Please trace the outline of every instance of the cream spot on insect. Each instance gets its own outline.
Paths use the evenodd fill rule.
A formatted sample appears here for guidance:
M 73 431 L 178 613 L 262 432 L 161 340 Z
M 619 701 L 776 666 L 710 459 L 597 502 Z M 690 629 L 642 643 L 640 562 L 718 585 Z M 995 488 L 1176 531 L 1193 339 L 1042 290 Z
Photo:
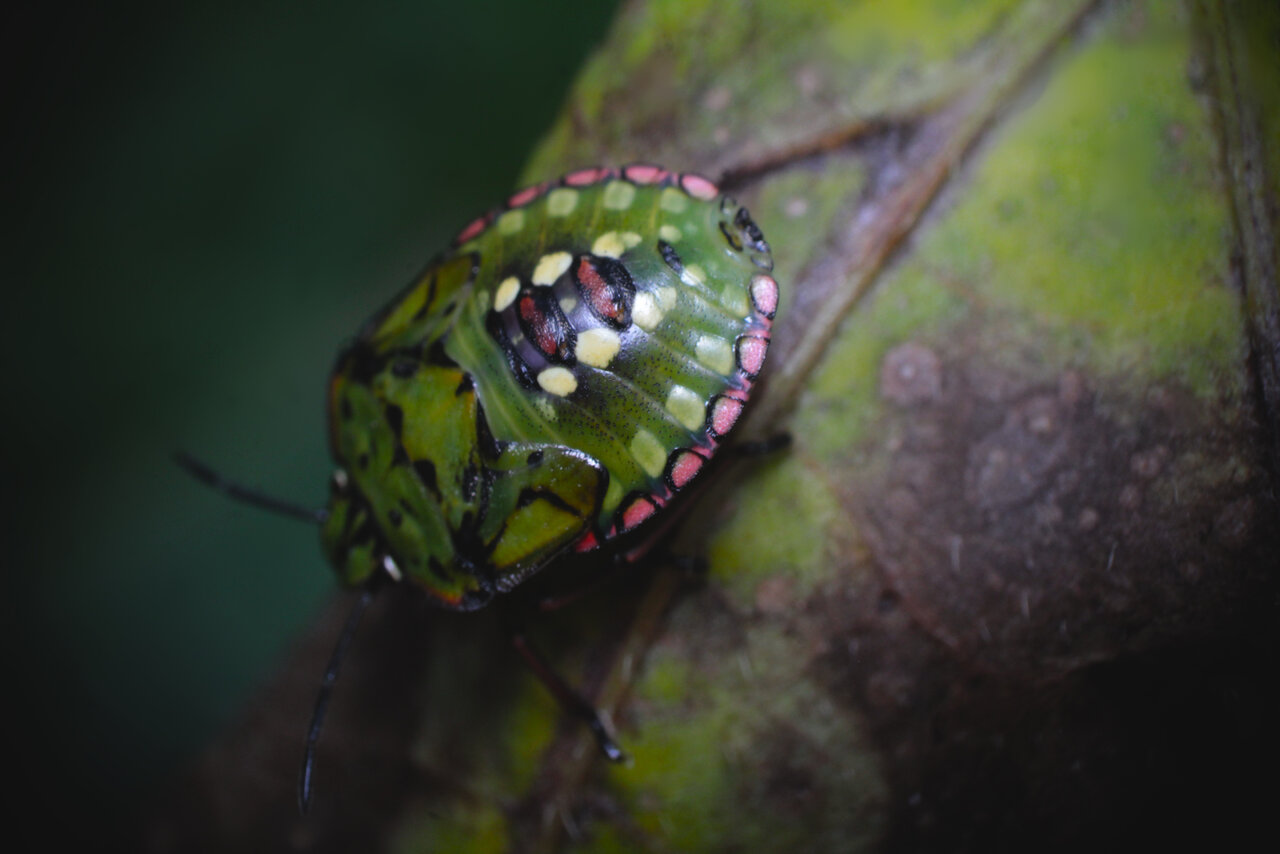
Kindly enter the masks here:
M 518 293 L 520 286 L 519 280 L 514 276 L 509 276 L 500 283 L 494 295 L 494 300 L 493 305 L 494 311 L 499 312 L 503 311 L 513 303 Z
M 696 287 L 705 285 L 706 279 L 706 274 L 702 267 L 696 264 L 689 264 L 684 267 L 680 275 L 681 280 L 687 285 Z
M 395 561 L 390 555 L 383 555 L 382 564 L 384 569 L 392 580 L 398 582 L 402 580 L 402 573 Z
M 664 313 L 653 294 L 646 292 L 641 292 L 636 295 L 632 310 L 632 318 L 634 323 L 646 331 L 651 332 L 656 328 L 661 321 Z
M 646 430 L 642 429 L 636 432 L 630 445 L 631 453 L 643 470 L 652 478 L 657 478 L 662 474 L 665 468 L 667 453 L 663 446 L 653 434 Z
M 536 265 L 531 279 L 534 285 L 551 285 L 568 269 L 572 261 L 571 255 L 567 252 L 562 251 L 547 254 L 541 257 Z
M 598 368 L 606 368 L 621 349 L 621 339 L 618 333 L 608 328 L 601 327 L 589 329 L 579 334 L 577 340 L 576 355 L 579 361 L 590 366 Z
M 569 369 L 559 366 L 543 369 L 537 376 L 537 382 L 543 389 L 552 394 L 562 397 L 566 397 L 574 392 L 577 387 L 577 380 Z
M 620 258 L 626 248 L 621 236 L 617 231 L 609 231 L 599 236 L 592 245 L 592 253 L 596 255 L 615 259 Z
M 578 191 L 562 187 L 552 191 L 547 195 L 546 206 L 549 216 L 563 217 L 572 212 L 576 206 L 579 195 Z
M 668 395 L 665 405 L 666 409 L 675 419 L 689 430 L 694 431 L 702 427 L 705 420 L 705 403 L 692 389 L 679 385 L 674 385 Z
M 621 501 L 624 496 L 620 478 L 616 476 L 611 476 L 602 505 L 603 510 L 609 511 L 616 507 Z
M 501 215 L 497 221 L 497 228 L 500 234 L 510 235 L 520 232 L 524 226 L 525 220 L 525 214 L 523 210 L 510 210 Z
M 541 397 L 537 397 L 534 401 L 535 406 L 543 417 L 548 421 L 553 421 L 557 420 L 557 413 L 553 405 L 548 399 Z
M 675 308 L 678 302 L 678 295 L 677 290 L 673 287 L 661 287 L 656 292 L 656 296 L 658 304 L 664 312 Z
M 639 245 L 642 239 L 638 233 L 631 231 L 624 232 L 610 231 L 599 236 L 593 244 L 592 253 L 601 256 L 613 258 L 620 258 L 625 251 Z
M 662 209 L 671 213 L 681 213 L 686 210 L 688 203 L 688 197 L 681 191 L 673 187 L 668 187 L 662 191 L 660 198 L 659 204 Z
M 615 180 L 607 184 L 604 189 L 602 200 L 605 209 L 624 210 L 630 207 L 635 197 L 635 186 L 627 182 Z
M 745 317 L 749 313 L 748 296 L 747 291 L 739 285 L 735 283 L 727 286 L 720 296 L 720 303 L 731 313 Z
M 560 298 L 559 305 L 562 311 L 567 315 L 572 313 L 578 304 L 577 298 L 570 296 Z
M 679 228 L 673 225 L 667 224 L 659 227 L 659 236 L 668 243 L 673 243 L 679 241 L 683 235 Z
M 698 362 L 713 371 L 727 377 L 734 369 L 734 357 L 731 344 L 726 339 L 711 335 L 701 335 L 695 345 L 695 356 Z

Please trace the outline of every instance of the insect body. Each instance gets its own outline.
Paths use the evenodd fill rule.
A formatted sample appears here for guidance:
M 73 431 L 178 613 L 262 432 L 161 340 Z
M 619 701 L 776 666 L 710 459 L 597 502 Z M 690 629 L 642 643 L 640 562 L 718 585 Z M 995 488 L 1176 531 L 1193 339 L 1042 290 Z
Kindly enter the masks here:
M 504 206 L 476 219 L 402 293 L 368 323 L 339 358 L 329 385 L 330 440 L 337 463 L 328 510 L 309 511 L 231 483 L 184 454 L 177 460 L 196 477 L 238 499 L 321 523 L 324 549 L 344 583 L 364 588 L 329 664 L 313 714 L 299 785 L 299 806 L 308 809 L 316 745 L 338 667 L 376 579 L 412 582 L 445 609 L 478 609 L 568 550 L 590 551 L 636 529 L 656 514 L 704 468 L 740 416 L 765 359 L 778 296 L 769 247 L 747 211 L 703 178 L 641 164 L 618 169 L 588 169 L 515 193 Z M 607 756 L 622 757 L 593 708 L 551 671 L 522 636 L 515 644 L 559 700 L 591 726 Z
M 343 581 L 357 586 L 380 571 L 418 585 L 443 607 L 465 611 L 482 606 L 569 548 L 587 551 L 651 518 L 700 471 L 737 419 L 765 357 L 778 294 L 769 247 L 747 211 L 702 178 L 646 166 L 580 171 L 521 192 L 465 228 L 447 251 L 368 324 L 339 359 L 328 390 L 331 443 L 338 464 L 322 541 Z

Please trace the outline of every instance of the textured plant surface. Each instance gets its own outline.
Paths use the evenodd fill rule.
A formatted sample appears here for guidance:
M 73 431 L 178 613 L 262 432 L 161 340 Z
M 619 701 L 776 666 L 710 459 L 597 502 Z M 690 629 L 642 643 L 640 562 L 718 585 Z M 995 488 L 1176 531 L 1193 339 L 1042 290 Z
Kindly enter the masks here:
M 291 779 L 314 681 L 346 603 L 339 603 L 234 732 L 213 748 L 151 825 L 156 850 L 295 848 L 330 851 L 743 851 L 1060 848 L 1240 833 L 1264 800 L 1243 781 L 1274 752 L 1266 685 L 1274 676 L 1275 470 L 1280 403 L 1275 230 L 1280 82 L 1273 56 L 1280 16 L 1262 4 L 1005 2 L 720 4 L 654 0 L 626 4 L 525 173 L 528 184 L 586 165 L 647 160 L 712 176 L 749 208 L 773 246 L 782 296 L 765 383 L 744 428 L 757 437 L 790 431 L 789 450 L 728 469 L 681 523 L 673 548 L 707 558 L 705 579 L 654 566 L 537 621 L 534 633 L 564 671 L 610 714 L 632 762 L 613 767 L 506 649 L 492 614 L 443 615 L 413 597 L 384 596 L 366 621 L 332 711 L 313 816 L 293 814 Z

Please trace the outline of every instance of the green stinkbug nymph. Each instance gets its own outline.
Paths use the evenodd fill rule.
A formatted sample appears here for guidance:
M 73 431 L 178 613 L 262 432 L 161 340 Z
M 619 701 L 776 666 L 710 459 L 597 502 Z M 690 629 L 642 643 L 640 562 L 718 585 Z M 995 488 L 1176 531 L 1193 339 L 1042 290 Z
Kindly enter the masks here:
M 383 577 L 417 586 L 442 608 L 464 611 L 482 607 L 567 551 L 593 551 L 654 517 L 705 467 L 738 419 L 764 362 L 779 296 L 769 247 L 748 212 L 706 179 L 646 165 L 582 170 L 516 193 L 502 206 L 473 221 L 400 295 L 369 321 L 338 359 L 328 390 L 330 442 L 337 463 L 328 509 L 310 515 L 322 523 L 323 548 L 345 584 L 366 587 Z M 316 739 L 340 656 L 360 614 L 357 608 L 329 667 L 309 736 L 299 795 L 305 810 Z M 534 666 L 562 701 L 579 706 L 609 754 L 621 756 L 590 708 L 544 668 Z M 193 473 L 241 498 L 268 503 L 185 459 Z

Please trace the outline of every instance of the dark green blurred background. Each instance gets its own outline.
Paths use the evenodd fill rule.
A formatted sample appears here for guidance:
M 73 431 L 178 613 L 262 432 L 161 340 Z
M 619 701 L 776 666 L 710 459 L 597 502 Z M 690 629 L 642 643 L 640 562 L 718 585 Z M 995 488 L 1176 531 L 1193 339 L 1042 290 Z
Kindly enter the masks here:
M 8 189 L 3 470 L 9 582 L 4 619 L 10 663 L 6 703 L 19 717 L 5 727 L 20 784 L 88 834 L 124 820 L 233 716 L 324 602 L 335 585 L 308 527 L 229 502 L 186 479 L 169 461 L 174 448 L 188 448 L 228 474 L 305 503 L 323 502 L 328 469 L 322 406 L 325 377 L 339 345 L 466 221 L 509 191 L 528 151 L 552 120 L 574 71 L 607 29 L 614 2 L 473 1 L 384 3 L 377 13 L 329 3 L 139 4 L 6 12 L 7 53 L 18 60 L 6 90 Z

